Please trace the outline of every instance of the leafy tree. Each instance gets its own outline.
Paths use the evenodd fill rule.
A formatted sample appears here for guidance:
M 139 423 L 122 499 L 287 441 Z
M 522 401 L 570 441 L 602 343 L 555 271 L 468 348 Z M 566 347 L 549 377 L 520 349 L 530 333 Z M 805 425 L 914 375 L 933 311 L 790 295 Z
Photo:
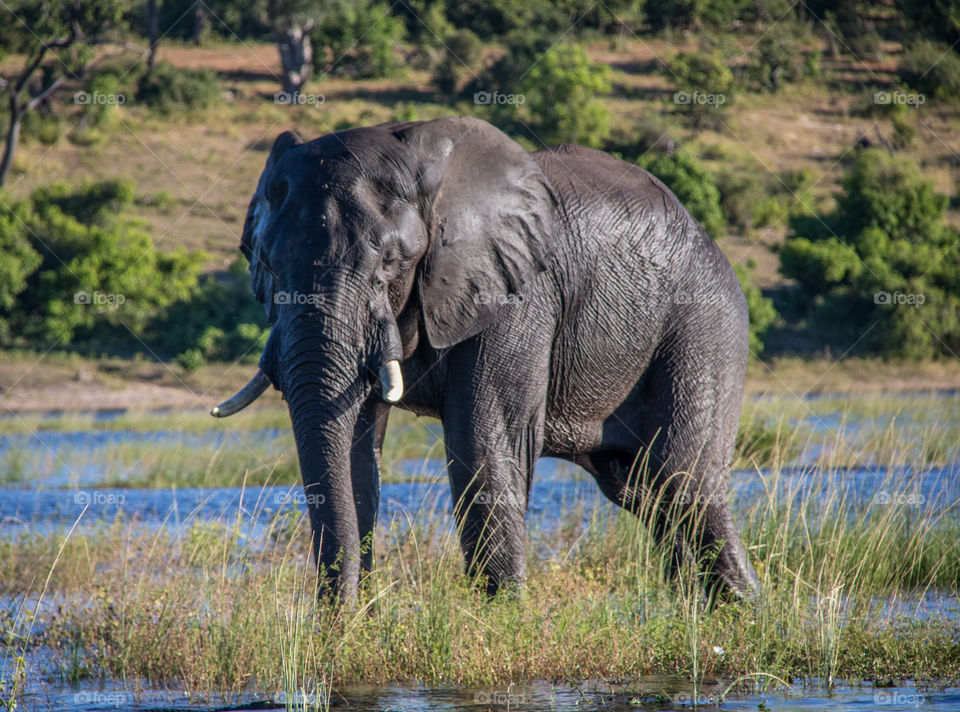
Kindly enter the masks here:
M 947 199 L 935 193 L 931 182 L 922 179 L 916 166 L 890 157 L 878 150 L 861 151 L 845 175 L 835 211 L 814 220 L 794 220 L 794 235 L 788 238 L 781 251 L 781 273 L 798 281 L 796 301 L 803 306 L 813 325 L 829 341 L 842 339 L 848 347 L 856 342 L 860 350 L 907 357 L 928 357 L 960 351 L 960 255 L 956 249 L 957 235 L 943 222 Z
M 948 46 L 956 45 L 960 40 L 960 5 L 954 0 L 925 0 L 919 3 L 912 0 L 897 0 L 896 4 L 910 28 L 920 36 L 942 41 Z
M 679 53 L 668 63 L 666 72 L 674 81 L 677 89 L 672 100 L 691 118 L 695 128 L 700 129 L 707 117 L 717 117 L 733 100 L 734 76 L 718 50 Z
M 468 29 L 460 29 L 448 35 L 444 41 L 444 50 L 440 61 L 434 71 L 433 83 L 441 93 L 449 95 L 455 94 L 465 74 L 472 73 L 482 57 L 483 45 L 479 37 Z
M 108 30 L 122 26 L 122 17 L 127 4 L 124 0 L 12 0 L 4 5 L 6 17 L 0 25 L 0 62 L 9 54 L 22 55 L 23 61 L 15 73 L 0 74 L 0 92 L 7 95 L 8 111 L 3 157 L 0 161 L 0 185 L 5 185 L 13 164 L 24 116 L 38 107 L 57 91 L 68 77 L 82 76 L 95 62 L 89 46 L 100 41 Z M 38 87 L 33 85 L 38 73 L 40 79 Z
M 159 309 L 187 296 L 196 285 L 204 254 L 183 252 L 160 253 L 147 235 L 134 223 L 117 215 L 133 201 L 132 184 L 112 181 L 73 188 L 59 182 L 38 190 L 28 199 L 5 206 L 0 216 L 3 243 L 19 245 L 20 269 L 2 291 L 17 298 L 0 303 L 0 323 L 4 323 L 4 344 L 54 343 L 66 347 L 78 339 L 99 344 L 128 343 L 144 336 L 146 326 Z
M 318 24 L 311 34 L 312 43 L 330 52 L 314 53 L 314 69 L 319 73 L 348 73 L 357 78 L 367 77 L 371 78 L 384 77 L 396 72 L 399 66 L 395 56 L 397 47 L 405 38 L 405 25 L 401 18 L 391 13 L 390 5 L 378 0 L 358 0 L 358 2 L 337 7 Z
M 28 215 L 28 206 L 22 202 L 9 204 L 4 200 L 0 200 L 0 251 L 3 255 L 0 265 L 0 343 L 9 343 L 11 336 L 9 316 L 16 305 L 17 298 L 27 286 L 27 279 L 41 264 L 41 256 L 31 245 L 23 228 Z
M 596 98 L 610 91 L 609 67 L 592 63 L 581 46 L 563 43 L 553 46 L 531 58 L 531 49 L 537 47 L 515 39 L 509 53 L 481 78 L 481 84 L 488 88 L 475 95 L 475 103 L 488 105 L 492 122 L 506 129 L 529 137 L 537 146 L 561 143 L 577 143 L 598 148 L 609 133 L 607 110 Z
M 946 101 L 955 101 L 960 93 L 960 58 L 949 45 L 924 40 L 912 44 L 903 55 L 898 70 L 899 77 L 908 86 L 926 96 Z
M 137 101 L 158 110 L 162 113 L 173 113 L 188 110 L 206 108 L 222 95 L 214 73 L 209 70 L 188 70 L 175 67 L 168 62 L 160 61 L 152 72 L 143 75 L 137 89 Z
M 750 267 L 737 264 L 733 264 L 734 269 L 740 282 L 747 302 L 750 326 L 749 331 L 749 339 L 751 358 L 762 355 L 764 348 L 764 338 L 767 332 L 777 318 L 778 314 L 772 300 L 763 296 L 761 290 L 752 284 Z
M 778 92 L 784 84 L 798 81 L 811 69 L 805 59 L 799 30 L 795 26 L 785 23 L 778 23 L 769 29 L 760 39 L 751 52 L 748 67 L 748 74 L 760 87 L 767 91 Z
M 212 360 L 241 360 L 246 363 L 257 362 L 270 332 L 263 308 L 254 298 L 250 289 L 245 259 L 239 258 L 232 263 L 227 275 L 207 276 L 190 295 L 175 302 L 158 314 L 146 331 L 162 353 L 176 355 L 177 362 L 190 370 Z M 225 310 L 223 304 L 230 304 L 232 308 Z
M 691 215 L 698 220 L 710 236 L 716 239 L 724 233 L 724 216 L 720 204 L 720 193 L 712 176 L 693 155 L 682 149 L 678 149 L 669 154 L 646 158 L 641 164 L 671 189 Z

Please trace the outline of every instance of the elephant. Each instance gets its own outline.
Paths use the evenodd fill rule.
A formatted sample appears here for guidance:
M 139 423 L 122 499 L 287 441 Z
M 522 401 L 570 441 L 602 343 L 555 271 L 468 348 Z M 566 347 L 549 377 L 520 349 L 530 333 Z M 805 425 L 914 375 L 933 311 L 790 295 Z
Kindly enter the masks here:
M 495 127 L 477 118 L 463 116 L 347 129 L 304 142 L 290 130 L 276 138 L 249 206 L 239 248 L 249 262 L 253 292 L 272 326 L 255 375 L 240 392 L 211 411 L 222 418 L 247 406 L 273 384 L 288 405 L 309 512 L 319 588 L 336 601 L 355 602 L 362 575 L 373 566 L 372 541 L 379 501 L 381 449 L 392 406 L 441 419 L 457 528 L 468 573 L 491 594 L 523 583 L 526 563 L 526 514 L 535 462 L 540 456 L 566 459 L 590 472 L 605 497 L 648 521 L 655 539 L 664 543 L 668 569 L 691 562 L 709 587 L 734 599 L 754 599 L 760 588 L 728 506 L 729 481 L 749 350 L 748 312 L 738 278 L 720 249 L 663 183 L 639 167 L 594 149 L 563 144 L 530 153 Z

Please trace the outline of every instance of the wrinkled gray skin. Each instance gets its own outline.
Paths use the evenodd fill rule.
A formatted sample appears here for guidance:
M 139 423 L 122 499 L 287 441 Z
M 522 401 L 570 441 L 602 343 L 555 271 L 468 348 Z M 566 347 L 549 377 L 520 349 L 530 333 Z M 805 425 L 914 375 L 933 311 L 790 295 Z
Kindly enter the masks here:
M 378 374 L 388 360 L 400 360 L 405 391 L 397 406 L 442 419 L 453 495 L 468 572 L 484 575 L 489 592 L 522 579 L 525 571 L 525 515 L 535 460 L 542 455 L 563 458 L 587 468 L 607 498 L 651 520 L 656 537 L 672 537 L 676 561 L 694 556 L 714 589 L 751 597 L 759 588 L 727 505 L 728 483 L 748 352 L 747 308 L 737 278 L 719 249 L 665 186 L 645 171 L 600 152 L 576 146 L 560 146 L 530 154 L 486 122 L 464 117 L 353 129 L 303 143 L 290 132 L 277 138 L 251 203 L 241 247 L 251 264 L 253 287 L 273 326 L 260 368 L 288 402 L 313 529 L 315 557 L 327 582 L 344 600 L 353 600 L 361 572 L 372 566 L 371 541 L 378 506 L 380 454 L 389 408 Z M 248 390 L 239 400 L 252 400 L 268 383 L 260 374 Z M 651 507 L 645 493 L 661 491 L 664 495 Z

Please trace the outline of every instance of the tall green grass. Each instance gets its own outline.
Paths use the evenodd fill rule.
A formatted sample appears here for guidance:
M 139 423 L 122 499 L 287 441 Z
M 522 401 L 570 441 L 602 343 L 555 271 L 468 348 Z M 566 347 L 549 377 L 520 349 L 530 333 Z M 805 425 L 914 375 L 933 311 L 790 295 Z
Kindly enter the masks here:
M 635 517 L 598 510 L 586 523 L 575 506 L 556 525 L 531 528 L 527 586 L 491 600 L 463 576 L 460 550 L 446 512 L 426 510 L 379 527 L 375 570 L 364 579 L 357 608 L 348 609 L 315 600 L 315 570 L 307 553 L 306 519 L 278 515 L 269 529 L 253 541 L 241 520 L 195 523 L 184 533 L 162 528 L 153 534 L 121 521 L 67 537 L 28 535 L 0 540 L 0 592 L 34 601 L 39 594 L 59 597 L 56 608 L 38 607 L 37 625 L 24 629 L 26 619 L 4 621 L 7 655 L 18 656 L 36 646 L 47 646 L 66 677 L 139 679 L 158 684 L 174 679 L 194 691 L 229 695 L 253 691 L 324 707 L 332 690 L 348 684 L 417 681 L 428 684 L 499 685 L 535 680 L 633 679 L 650 674 L 682 675 L 698 683 L 712 678 L 747 679 L 757 675 L 822 684 L 879 679 L 956 680 L 960 675 L 960 618 L 946 616 L 910 617 L 894 606 L 925 591 L 956 595 L 960 576 L 960 544 L 957 505 L 927 510 L 898 497 L 884 505 L 854 502 L 842 487 L 825 499 L 782 500 L 772 493 L 785 487 L 774 472 L 765 483 L 768 491 L 742 514 L 745 540 L 764 586 L 756 605 L 706 602 L 698 573 L 687 567 L 676 581 L 663 576 L 667 556 Z M 884 487 L 903 487 L 893 479 Z

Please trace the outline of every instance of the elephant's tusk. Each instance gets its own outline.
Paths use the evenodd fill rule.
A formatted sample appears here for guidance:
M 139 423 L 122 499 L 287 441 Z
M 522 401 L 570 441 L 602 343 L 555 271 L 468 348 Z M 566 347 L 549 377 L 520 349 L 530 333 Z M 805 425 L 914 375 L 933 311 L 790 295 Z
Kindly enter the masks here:
M 210 412 L 212 416 L 221 418 L 229 416 L 245 408 L 260 396 L 270 384 L 270 379 L 259 369 L 253 378 L 234 396 L 219 405 L 212 408 Z
M 384 400 L 390 403 L 396 403 L 402 398 L 404 390 L 402 375 L 400 365 L 398 361 L 394 359 L 386 362 L 381 368 L 379 372 L 379 376 Z

